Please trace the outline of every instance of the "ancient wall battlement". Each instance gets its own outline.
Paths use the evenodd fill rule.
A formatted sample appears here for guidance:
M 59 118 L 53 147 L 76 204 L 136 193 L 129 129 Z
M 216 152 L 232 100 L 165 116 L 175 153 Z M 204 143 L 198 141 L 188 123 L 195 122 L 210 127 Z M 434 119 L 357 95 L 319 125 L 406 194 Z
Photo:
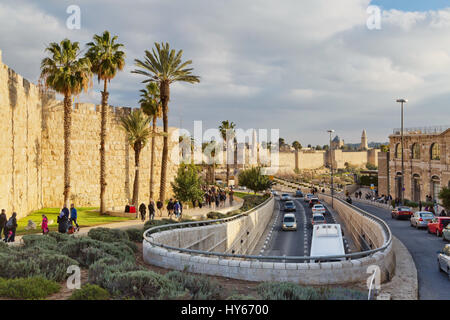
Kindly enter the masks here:
M 21 218 L 32 211 L 44 207 L 60 207 L 63 202 L 64 146 L 63 131 L 63 102 L 56 99 L 54 92 L 47 92 L 25 79 L 1 62 L 0 50 L 0 119 L 2 119 L 2 132 L 0 136 L 0 208 L 7 209 L 8 215 L 15 210 Z M 72 150 L 71 173 L 72 201 L 78 206 L 99 206 L 100 154 L 99 155 L 100 137 L 101 106 L 90 103 L 75 103 L 72 115 Z M 132 111 L 127 107 L 108 107 L 108 133 L 106 143 L 106 207 L 123 207 L 131 201 L 134 174 L 134 152 L 127 142 L 126 135 L 119 122 L 120 115 Z M 141 153 L 139 202 L 148 202 L 149 196 L 150 158 L 151 140 Z M 167 181 L 171 181 L 176 173 L 178 160 L 175 156 L 174 148 L 178 148 L 178 139 L 169 139 L 169 156 Z M 160 165 L 163 139 L 157 136 L 155 144 L 156 154 L 154 184 L 155 195 L 159 194 Z M 170 128 L 169 137 L 177 134 L 178 128 Z M 168 182 L 166 189 L 170 195 L 171 188 Z

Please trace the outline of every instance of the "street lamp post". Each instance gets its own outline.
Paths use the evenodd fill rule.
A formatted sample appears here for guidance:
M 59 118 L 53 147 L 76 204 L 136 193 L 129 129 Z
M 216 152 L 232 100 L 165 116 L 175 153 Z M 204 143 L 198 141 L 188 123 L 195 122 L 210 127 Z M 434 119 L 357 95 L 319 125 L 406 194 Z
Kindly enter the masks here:
M 332 154 L 331 135 L 336 131 L 334 130 L 327 130 L 327 133 L 328 131 L 330 137 L 329 140 L 329 146 L 330 164 L 330 172 L 331 188 L 332 206 L 333 209 L 334 207 L 334 193 L 333 174 L 333 163 Z
M 404 193 L 405 189 L 404 182 L 404 106 L 403 108 L 404 104 L 408 102 L 408 100 L 402 98 L 396 100 L 397 103 L 401 103 L 401 170 L 402 174 L 401 179 L 401 204 L 404 205 Z

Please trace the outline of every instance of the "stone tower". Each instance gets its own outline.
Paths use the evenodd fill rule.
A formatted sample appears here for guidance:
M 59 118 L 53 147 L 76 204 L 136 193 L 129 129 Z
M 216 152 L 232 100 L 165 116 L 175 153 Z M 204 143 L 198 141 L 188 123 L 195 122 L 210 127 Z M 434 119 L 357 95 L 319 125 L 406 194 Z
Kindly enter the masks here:
M 360 150 L 367 150 L 369 149 L 368 146 L 366 130 L 364 129 L 362 133 L 361 139 Z

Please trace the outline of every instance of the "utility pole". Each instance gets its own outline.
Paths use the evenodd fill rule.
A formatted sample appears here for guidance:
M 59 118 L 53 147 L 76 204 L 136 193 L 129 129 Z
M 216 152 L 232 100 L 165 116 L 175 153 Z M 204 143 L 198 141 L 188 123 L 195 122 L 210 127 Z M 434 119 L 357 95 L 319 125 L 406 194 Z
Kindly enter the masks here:
M 408 103 L 408 100 L 404 99 L 397 99 L 396 102 L 401 103 L 401 170 L 402 174 L 401 179 L 401 204 L 404 205 L 404 193 L 405 189 L 404 182 L 404 103 Z

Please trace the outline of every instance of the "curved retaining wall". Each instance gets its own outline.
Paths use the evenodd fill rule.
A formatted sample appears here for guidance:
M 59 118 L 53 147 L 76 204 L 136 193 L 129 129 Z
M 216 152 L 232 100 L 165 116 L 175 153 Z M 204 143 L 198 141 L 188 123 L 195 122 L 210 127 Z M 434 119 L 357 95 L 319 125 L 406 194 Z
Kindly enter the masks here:
M 380 266 L 382 282 L 390 280 L 395 269 L 395 257 L 392 247 L 392 243 L 382 252 L 378 252 L 369 257 L 339 262 L 311 263 L 263 262 L 255 260 L 196 255 L 172 251 L 153 245 L 144 239 L 143 244 L 143 258 L 146 263 L 166 268 L 197 273 L 251 281 L 286 281 L 309 285 L 342 284 L 346 283 L 366 281 L 369 276 L 366 269 L 372 265 Z M 155 233 L 151 235 L 153 242 L 170 246 L 228 253 L 233 249 L 237 253 L 251 252 L 250 247 L 255 246 L 259 237 L 263 232 L 272 214 L 274 203 L 273 198 L 264 205 L 241 218 L 224 224 L 171 230 Z M 379 229 L 379 236 L 384 234 L 382 227 L 376 223 L 369 228 Z M 248 231 L 248 241 L 244 241 Z

